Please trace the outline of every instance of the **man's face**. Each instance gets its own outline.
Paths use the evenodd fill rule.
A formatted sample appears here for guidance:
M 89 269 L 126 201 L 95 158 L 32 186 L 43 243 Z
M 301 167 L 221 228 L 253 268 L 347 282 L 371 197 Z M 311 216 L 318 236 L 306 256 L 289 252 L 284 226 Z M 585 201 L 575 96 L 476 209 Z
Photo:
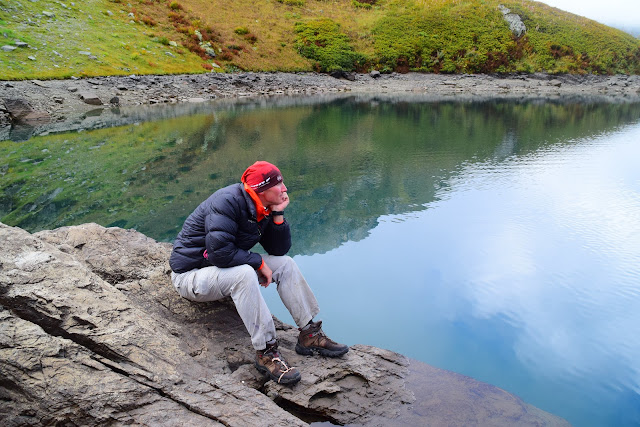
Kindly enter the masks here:
M 284 182 L 280 182 L 280 183 L 268 189 L 261 193 L 261 194 L 266 206 L 278 205 L 282 203 L 288 199 L 287 189 Z

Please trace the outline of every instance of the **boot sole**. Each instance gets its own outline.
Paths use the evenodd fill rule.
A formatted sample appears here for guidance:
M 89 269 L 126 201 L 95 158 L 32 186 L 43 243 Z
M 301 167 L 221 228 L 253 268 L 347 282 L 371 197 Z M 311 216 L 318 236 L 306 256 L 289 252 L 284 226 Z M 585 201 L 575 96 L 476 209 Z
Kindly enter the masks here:
M 344 350 L 337 350 L 333 351 L 320 347 L 306 347 L 302 346 L 298 343 L 295 348 L 296 353 L 307 356 L 311 356 L 316 352 L 323 356 L 328 357 L 339 357 L 345 354 L 350 350 L 347 346 Z
M 296 376 L 292 378 L 283 377 L 279 383 L 278 380 L 278 376 L 274 375 L 269 369 L 261 365 L 254 363 L 257 370 L 263 374 L 267 374 L 270 378 L 270 379 L 279 384 L 288 385 L 298 383 L 301 379 L 301 375 L 298 371 Z

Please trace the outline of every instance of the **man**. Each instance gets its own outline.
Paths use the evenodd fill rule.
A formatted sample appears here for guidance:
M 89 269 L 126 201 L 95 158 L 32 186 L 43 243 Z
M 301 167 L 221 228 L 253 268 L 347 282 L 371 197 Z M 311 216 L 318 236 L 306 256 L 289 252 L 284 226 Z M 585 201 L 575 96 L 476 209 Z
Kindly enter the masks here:
M 329 357 L 338 357 L 348 352 L 348 347 L 330 340 L 321 329 L 322 322 L 312 321 L 319 311 L 316 299 L 293 259 L 286 255 L 291 245 L 290 227 L 284 217 L 284 210 L 289 204 L 289 197 L 279 169 L 271 163 L 258 160 L 243 173 L 241 182 L 218 190 L 196 208 L 186 220 L 175 241 L 170 259 L 172 283 L 181 296 L 192 301 L 212 301 L 231 296 L 256 349 L 256 369 L 268 374 L 272 380 L 285 384 L 294 384 L 302 378 L 298 370 L 290 366 L 279 352 L 273 320 L 260 291 L 259 284 L 267 288 L 273 280 L 277 285 L 277 291 L 301 331 L 295 349 L 298 354 L 311 355 L 316 352 Z M 262 255 L 249 251 L 259 242 L 268 255 Z

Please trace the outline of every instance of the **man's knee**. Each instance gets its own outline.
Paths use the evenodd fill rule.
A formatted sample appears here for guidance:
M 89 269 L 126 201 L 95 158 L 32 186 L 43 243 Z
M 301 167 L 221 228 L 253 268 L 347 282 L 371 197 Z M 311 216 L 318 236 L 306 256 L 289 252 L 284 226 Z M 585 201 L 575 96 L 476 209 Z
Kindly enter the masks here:
M 257 288 L 259 284 L 258 281 L 258 277 L 256 272 L 251 266 L 247 265 L 242 265 L 237 267 L 236 268 L 236 274 L 237 274 L 235 286 L 236 290 L 250 288 L 255 287 Z
M 293 265 L 297 266 L 297 265 L 293 259 L 293 258 L 287 255 L 283 255 L 285 256 L 282 256 L 283 263 L 287 264 L 288 265 Z
M 298 269 L 298 268 L 297 264 L 293 258 L 287 255 L 283 255 L 285 256 L 279 256 L 278 258 L 277 265 L 279 265 L 279 269 L 285 270 Z

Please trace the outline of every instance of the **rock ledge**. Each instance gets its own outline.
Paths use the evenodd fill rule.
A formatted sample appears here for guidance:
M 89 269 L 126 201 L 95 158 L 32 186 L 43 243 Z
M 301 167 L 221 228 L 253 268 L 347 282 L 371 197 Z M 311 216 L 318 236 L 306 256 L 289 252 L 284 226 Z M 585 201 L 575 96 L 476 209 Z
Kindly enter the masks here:
M 311 419 L 341 424 L 380 425 L 431 425 L 446 420 L 447 425 L 568 425 L 563 420 L 532 407 L 498 388 L 410 360 L 396 353 L 364 345 L 356 345 L 341 359 L 305 358 L 293 353 L 298 330 L 276 321 L 284 354 L 303 374 L 303 380 L 292 388 L 270 382 L 255 370 L 250 339 L 231 301 L 195 304 L 180 298 L 170 286 L 168 260 L 170 245 L 157 242 L 135 231 L 88 224 L 32 234 L 0 223 L 0 367 L 0 419 L 5 426 L 32 425 L 112 425 L 139 424 L 150 425 L 301 426 Z

